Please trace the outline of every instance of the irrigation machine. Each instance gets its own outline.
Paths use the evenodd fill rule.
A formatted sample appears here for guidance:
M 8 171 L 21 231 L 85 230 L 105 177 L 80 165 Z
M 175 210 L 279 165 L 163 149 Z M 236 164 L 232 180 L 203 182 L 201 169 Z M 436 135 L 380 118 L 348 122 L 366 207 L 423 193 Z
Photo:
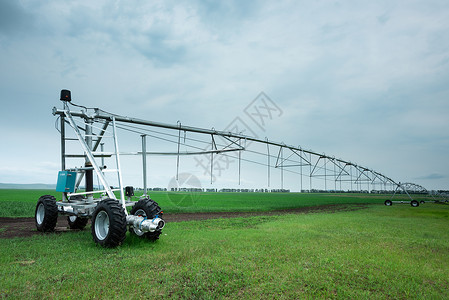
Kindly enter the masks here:
M 83 229 L 91 218 L 91 230 L 94 241 L 104 247 L 117 247 L 125 240 L 128 227 L 131 234 L 154 241 L 158 239 L 165 224 L 160 206 L 147 195 L 146 155 L 175 155 L 177 159 L 176 180 L 178 178 L 180 155 L 203 155 L 196 160 L 198 165 L 202 166 L 213 182 L 214 170 L 220 172 L 227 169 L 220 164 L 230 165 L 233 159 L 238 166 L 238 181 L 240 185 L 241 161 L 252 163 L 267 169 L 267 185 L 270 186 L 270 169 L 278 169 L 281 176 L 281 191 L 284 185 L 284 172 L 299 175 L 300 190 L 303 191 L 303 176 L 308 179 L 310 191 L 313 191 L 312 178 L 320 179 L 324 186 L 324 191 L 329 190 L 327 183 L 332 183 L 334 192 L 349 190 L 353 191 L 353 186 L 362 192 L 362 184 L 366 184 L 367 191 L 378 188 L 380 192 L 388 192 L 388 187 L 397 187 L 391 199 L 385 201 L 385 205 L 390 206 L 394 203 L 409 203 L 416 208 L 420 203 L 449 201 L 446 195 L 431 194 L 422 187 L 411 183 L 401 184 L 378 172 L 351 162 L 302 148 L 255 137 L 244 135 L 238 131 L 238 123 L 232 123 L 238 133 L 186 126 L 160 123 L 116 115 L 97 108 L 89 108 L 74 104 L 71 100 L 71 93 L 67 90 L 62 90 L 60 99 L 64 105 L 62 109 L 53 108 L 53 114 L 59 118 L 59 127 L 61 146 L 61 170 L 58 175 L 57 191 L 62 193 L 62 199 L 58 201 L 52 195 L 43 195 L 38 201 L 35 213 L 36 226 L 39 231 L 45 232 L 54 231 L 59 215 L 66 215 L 71 229 Z M 120 155 L 137 155 L 142 157 L 143 173 L 143 194 L 138 201 L 132 201 L 134 194 L 133 187 L 123 185 Z M 142 142 L 142 150 L 137 152 L 119 152 L 116 128 L 140 135 Z M 146 147 L 146 136 L 177 146 L 177 152 L 147 152 Z M 414 200 L 411 195 L 431 196 L 433 201 Z M 393 200 L 396 194 L 406 194 L 410 200 Z M 80 167 L 66 167 L 66 159 L 71 159 L 72 164 L 76 160 Z M 82 146 L 72 153 L 68 153 L 74 148 L 70 142 L 77 142 Z M 94 189 L 94 176 L 96 176 L 98 189 Z M 108 153 L 104 148 L 105 144 L 110 148 Z M 156 128 L 172 133 L 155 131 Z M 66 127 L 72 128 L 73 132 L 66 131 Z M 267 116 L 262 114 L 255 114 L 261 118 Z M 186 150 L 180 151 L 181 143 Z M 255 146 L 249 150 L 249 143 Z M 104 162 L 108 158 L 108 167 Z M 116 188 L 112 187 L 111 183 L 115 183 Z M 243 150 L 246 156 L 242 158 Z M 81 186 L 84 178 L 85 185 Z M 109 139 L 109 143 L 102 142 Z M 203 166 L 203 158 L 206 162 Z
M 62 199 L 57 201 L 55 197 L 50 195 L 42 195 L 37 202 L 35 213 L 35 222 L 38 231 L 45 232 L 54 231 L 59 215 L 66 215 L 70 229 L 84 229 L 91 218 L 91 231 L 93 239 L 96 243 L 104 247 L 116 247 L 122 244 L 128 230 L 139 237 L 154 241 L 158 239 L 165 224 L 162 211 L 158 204 L 148 196 L 146 185 L 146 167 L 145 140 L 142 135 L 142 153 L 144 193 L 137 201 L 131 201 L 134 194 L 133 187 L 123 185 L 119 148 L 117 137 L 117 117 L 121 123 L 125 122 L 134 123 L 131 119 L 108 113 L 97 108 L 91 109 L 71 103 L 71 94 L 69 90 L 62 90 L 60 99 L 63 104 L 63 109 L 53 108 L 53 115 L 59 116 L 59 127 L 61 143 L 61 170 L 58 174 L 56 192 L 62 192 Z M 82 152 L 77 154 L 66 153 L 66 144 L 72 141 L 79 142 Z M 84 162 L 81 167 L 67 167 L 66 158 L 75 158 Z M 103 142 L 106 138 L 111 142 L 113 151 L 105 152 Z M 74 135 L 68 135 L 66 131 L 66 124 L 73 129 Z M 118 183 L 116 188 L 110 185 L 111 180 L 108 176 L 116 177 L 114 183 Z M 112 165 L 106 166 L 103 160 L 107 157 L 112 161 Z M 71 111 L 69 105 L 79 107 L 81 111 Z M 94 189 L 94 173 L 98 181 L 98 189 Z M 84 189 L 80 186 L 84 179 Z

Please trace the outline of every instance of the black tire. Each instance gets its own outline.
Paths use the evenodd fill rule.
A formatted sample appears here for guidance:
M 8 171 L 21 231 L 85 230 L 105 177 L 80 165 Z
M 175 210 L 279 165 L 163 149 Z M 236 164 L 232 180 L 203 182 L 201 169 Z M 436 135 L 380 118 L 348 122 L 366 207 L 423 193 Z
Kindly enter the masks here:
M 410 203 L 412 207 L 418 207 L 419 206 L 419 202 L 415 200 L 412 200 Z
M 121 245 L 126 237 L 127 225 L 125 212 L 121 204 L 117 200 L 111 199 L 105 199 L 98 204 L 92 218 L 92 224 L 91 229 L 93 238 L 96 243 L 104 247 L 111 248 Z
M 161 209 L 158 205 L 158 203 L 148 198 L 145 198 L 138 201 L 133 207 L 130 213 L 132 215 L 136 215 L 145 217 L 148 219 L 152 219 L 157 216 L 162 219 L 162 213 Z M 163 229 L 159 229 L 153 232 L 143 232 L 136 228 L 130 226 L 130 232 L 140 237 L 145 238 L 149 240 L 154 241 L 158 240 L 161 233 Z
M 35 215 L 35 222 L 37 230 L 41 232 L 50 232 L 54 231 L 57 222 L 58 214 L 58 210 L 55 197 L 50 195 L 44 195 L 39 198 L 36 206 Z
M 392 201 L 391 200 L 387 200 L 383 203 L 387 206 L 392 206 Z
M 83 230 L 86 226 L 88 222 L 89 219 L 88 218 L 73 216 L 68 216 L 67 218 L 68 224 L 70 229 L 81 230 Z

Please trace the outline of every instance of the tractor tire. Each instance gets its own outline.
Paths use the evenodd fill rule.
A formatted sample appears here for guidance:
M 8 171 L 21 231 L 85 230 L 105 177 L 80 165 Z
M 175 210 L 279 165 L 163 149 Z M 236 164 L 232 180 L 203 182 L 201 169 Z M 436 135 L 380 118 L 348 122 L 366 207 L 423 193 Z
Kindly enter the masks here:
M 148 198 L 145 198 L 140 200 L 135 204 L 130 213 L 132 215 L 142 216 L 148 219 L 152 219 L 157 216 L 162 219 L 162 213 L 161 209 L 156 202 Z M 157 241 L 163 229 L 159 229 L 153 232 L 144 232 L 138 229 L 139 228 L 130 227 L 130 232 L 140 237 L 145 238 L 151 241 Z
M 39 198 L 36 206 L 35 215 L 35 222 L 37 230 L 41 232 L 50 232 L 54 231 L 57 222 L 58 214 L 58 210 L 55 197 L 50 195 L 44 195 Z
M 68 216 L 67 218 L 68 224 L 70 229 L 79 230 L 83 230 L 86 226 L 88 222 L 89 219 L 88 218 L 73 216 Z
M 387 200 L 383 203 L 387 206 L 392 206 L 392 201 L 391 200 Z
M 91 230 L 94 241 L 103 247 L 110 248 L 120 246 L 126 237 L 127 226 L 126 219 L 126 215 L 123 207 L 117 200 L 111 199 L 105 199 L 98 204 L 92 217 L 92 221 Z
M 419 206 L 419 202 L 415 200 L 412 200 L 410 203 L 412 207 L 418 207 Z

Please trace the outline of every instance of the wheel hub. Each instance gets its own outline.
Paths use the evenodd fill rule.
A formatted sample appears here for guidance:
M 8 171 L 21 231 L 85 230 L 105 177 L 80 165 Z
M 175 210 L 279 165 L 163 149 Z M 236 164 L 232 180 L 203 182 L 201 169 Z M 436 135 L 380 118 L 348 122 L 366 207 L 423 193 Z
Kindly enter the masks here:
M 96 235 L 99 240 L 104 240 L 107 236 L 109 232 L 109 218 L 108 214 L 104 211 L 100 211 L 97 215 L 95 219 L 95 231 Z
M 36 221 L 39 225 L 42 224 L 45 216 L 45 208 L 43 203 L 41 203 L 38 207 L 36 214 Z
M 142 209 L 138 209 L 135 213 L 134 215 L 139 216 L 145 217 L 146 218 L 147 216 L 144 210 Z M 138 236 L 142 236 L 145 232 L 139 229 L 140 228 L 133 227 L 134 233 Z

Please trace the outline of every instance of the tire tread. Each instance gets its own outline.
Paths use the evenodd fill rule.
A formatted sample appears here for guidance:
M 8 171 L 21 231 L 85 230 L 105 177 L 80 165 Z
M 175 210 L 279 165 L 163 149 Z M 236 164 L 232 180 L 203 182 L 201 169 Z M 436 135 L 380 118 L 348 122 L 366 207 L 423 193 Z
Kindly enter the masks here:
M 104 247 L 109 248 L 113 248 L 121 245 L 126 237 L 127 225 L 125 212 L 122 206 L 118 202 L 117 200 L 111 199 L 105 199 L 98 204 L 96 209 L 93 215 L 91 228 L 94 241 Z M 108 234 L 104 240 L 100 240 L 96 237 L 95 228 L 95 219 L 98 213 L 103 210 L 108 214 L 109 218 L 109 230 Z
M 53 232 L 56 226 L 57 221 L 58 217 L 58 210 L 55 197 L 51 195 L 44 195 L 39 198 L 36 207 L 35 216 L 35 220 L 36 226 L 38 231 L 45 232 Z M 37 210 L 41 202 L 44 206 L 45 210 L 44 220 L 43 218 L 42 224 L 38 224 L 36 218 Z

